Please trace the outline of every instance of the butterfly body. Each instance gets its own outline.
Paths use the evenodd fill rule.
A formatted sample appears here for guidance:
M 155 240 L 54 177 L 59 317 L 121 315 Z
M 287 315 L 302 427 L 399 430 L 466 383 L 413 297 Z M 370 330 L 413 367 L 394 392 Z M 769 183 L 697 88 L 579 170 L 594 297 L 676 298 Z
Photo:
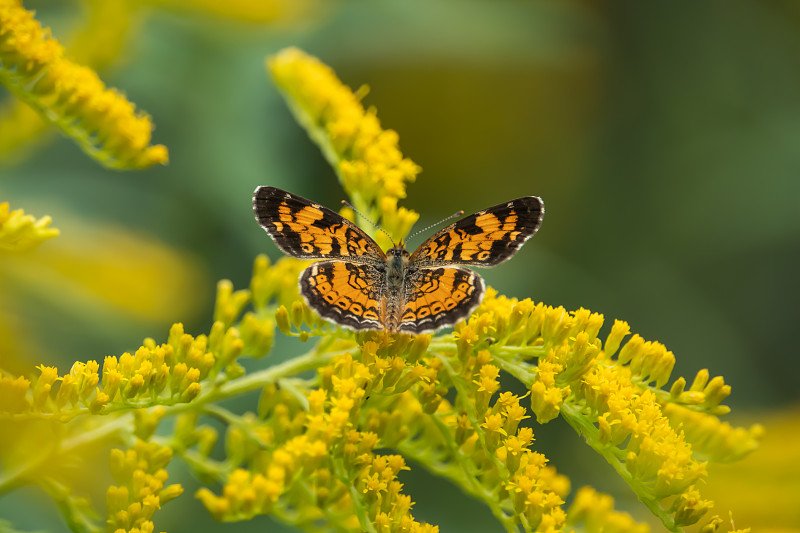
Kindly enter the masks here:
M 394 247 L 387 251 L 386 271 L 386 277 L 387 287 L 390 291 L 395 290 L 400 290 L 404 281 L 408 267 L 409 259 L 409 253 L 402 245 Z
M 256 189 L 253 200 L 256 219 L 285 253 L 304 259 L 322 259 L 307 268 L 300 276 L 300 291 L 309 306 L 326 319 L 355 330 L 380 330 L 416 334 L 432 331 L 453 324 L 469 315 L 479 304 L 484 292 L 483 281 L 475 272 L 455 265 L 493 266 L 511 257 L 527 238 L 533 235 L 541 224 L 543 205 L 538 197 L 523 197 L 473 214 L 438 232 L 410 254 L 402 243 L 384 253 L 374 240 L 352 223 L 325 207 L 280 189 L 262 186 Z

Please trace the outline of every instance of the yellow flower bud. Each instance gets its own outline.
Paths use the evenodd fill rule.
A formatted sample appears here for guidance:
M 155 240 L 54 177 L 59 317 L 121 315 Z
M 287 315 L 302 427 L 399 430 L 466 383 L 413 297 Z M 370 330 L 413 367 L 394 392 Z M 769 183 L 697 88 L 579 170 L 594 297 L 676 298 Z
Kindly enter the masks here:
M 275 312 L 275 318 L 278 329 L 285 335 L 289 336 L 293 336 L 291 329 L 291 324 L 288 311 L 285 306 L 281 305 Z

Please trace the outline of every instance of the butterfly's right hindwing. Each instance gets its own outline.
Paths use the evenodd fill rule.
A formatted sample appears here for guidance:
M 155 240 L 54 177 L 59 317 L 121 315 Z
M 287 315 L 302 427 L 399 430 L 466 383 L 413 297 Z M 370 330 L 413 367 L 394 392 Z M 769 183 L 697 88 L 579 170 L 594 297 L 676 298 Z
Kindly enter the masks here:
M 400 320 L 398 331 L 403 333 L 418 334 L 437 330 L 441 327 L 453 324 L 469 316 L 480 303 L 484 293 L 483 280 L 474 272 L 464 268 L 443 267 L 432 269 L 420 269 L 409 276 L 405 297 L 405 303 Z
M 294 194 L 273 187 L 261 186 L 256 189 L 253 198 L 253 206 L 256 218 L 260 224 L 274 240 L 280 249 L 293 256 L 304 259 L 319 259 L 346 260 L 358 263 L 379 264 L 385 261 L 385 255 L 378 245 L 365 233 L 355 225 L 331 210 Z

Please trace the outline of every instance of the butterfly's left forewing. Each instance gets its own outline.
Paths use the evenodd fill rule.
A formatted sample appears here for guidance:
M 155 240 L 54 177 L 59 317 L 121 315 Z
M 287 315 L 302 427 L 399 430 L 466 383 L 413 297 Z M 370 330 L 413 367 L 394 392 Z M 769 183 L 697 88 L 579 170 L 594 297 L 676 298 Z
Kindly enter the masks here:
M 385 262 L 385 255 L 377 243 L 359 228 L 333 211 L 299 196 L 273 187 L 261 186 L 256 189 L 253 198 L 253 206 L 256 218 L 261 226 L 285 253 L 303 259 L 318 259 L 341 260 L 362 264 L 380 264 Z

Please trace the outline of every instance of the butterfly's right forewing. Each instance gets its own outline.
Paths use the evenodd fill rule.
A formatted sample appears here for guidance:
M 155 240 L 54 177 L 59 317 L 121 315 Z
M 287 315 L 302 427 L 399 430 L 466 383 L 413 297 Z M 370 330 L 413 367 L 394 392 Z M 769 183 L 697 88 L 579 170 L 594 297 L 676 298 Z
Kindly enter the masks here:
M 533 235 L 540 227 L 544 213 L 544 204 L 540 198 L 530 196 L 520 198 L 485 209 L 462 219 L 438 232 L 415 250 L 410 259 L 411 266 L 415 268 L 426 268 L 449 265 L 492 266 L 502 263 L 512 257 L 525 241 Z

